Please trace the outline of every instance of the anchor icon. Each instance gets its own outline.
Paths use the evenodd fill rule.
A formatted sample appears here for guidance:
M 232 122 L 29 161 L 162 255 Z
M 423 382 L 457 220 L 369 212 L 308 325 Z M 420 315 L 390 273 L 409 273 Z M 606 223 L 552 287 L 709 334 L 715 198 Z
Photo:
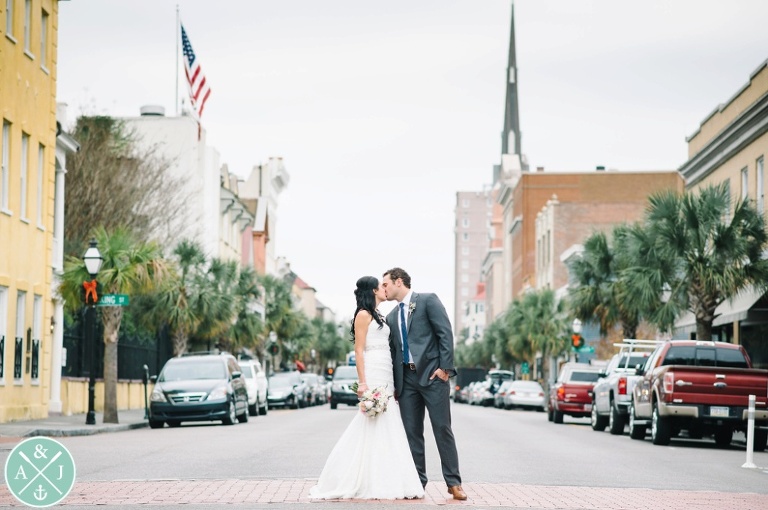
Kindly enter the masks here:
M 44 490 L 42 485 L 39 485 L 36 491 L 32 492 L 35 499 L 39 501 L 43 501 L 47 496 L 48 492 Z

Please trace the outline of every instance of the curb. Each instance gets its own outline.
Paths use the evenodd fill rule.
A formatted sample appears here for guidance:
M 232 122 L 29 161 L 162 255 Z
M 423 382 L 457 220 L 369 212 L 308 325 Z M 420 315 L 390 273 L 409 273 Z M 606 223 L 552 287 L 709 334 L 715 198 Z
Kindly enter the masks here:
M 25 433 L 20 437 L 36 437 L 40 436 L 51 437 L 85 436 L 111 432 L 116 432 L 148 427 L 148 422 L 142 423 L 118 424 L 112 426 L 108 426 L 96 428 L 82 428 L 69 430 L 55 429 L 48 429 L 44 428 L 34 429 Z

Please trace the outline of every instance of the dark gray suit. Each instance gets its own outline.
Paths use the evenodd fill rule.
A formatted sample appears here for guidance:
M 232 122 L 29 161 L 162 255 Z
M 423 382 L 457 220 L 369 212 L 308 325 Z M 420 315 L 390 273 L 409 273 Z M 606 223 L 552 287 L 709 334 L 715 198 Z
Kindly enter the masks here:
M 392 355 L 396 397 L 398 401 L 405 430 L 416 467 L 423 485 L 427 484 L 424 432 L 425 408 L 428 412 L 440 456 L 443 475 L 448 487 L 461 485 L 456 445 L 451 426 L 450 403 L 450 381 L 446 382 L 436 377 L 429 381 L 430 376 L 440 367 L 451 376 L 456 376 L 453 357 L 453 338 L 450 322 L 444 307 L 437 296 L 431 293 L 412 293 L 410 302 L 414 307 L 407 320 L 407 330 L 409 349 L 416 367 L 416 372 L 404 367 L 401 332 L 398 319 L 399 303 L 387 316 L 387 323 L 390 328 L 390 347 Z

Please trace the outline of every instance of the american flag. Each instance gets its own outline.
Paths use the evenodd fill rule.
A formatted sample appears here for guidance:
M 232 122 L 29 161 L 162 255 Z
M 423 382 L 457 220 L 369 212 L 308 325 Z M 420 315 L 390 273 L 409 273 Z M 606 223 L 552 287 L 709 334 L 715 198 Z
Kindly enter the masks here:
M 181 34 L 186 76 L 189 87 L 190 99 L 193 108 L 199 120 L 202 115 L 205 104 L 211 92 L 193 49 L 182 24 L 181 27 Z

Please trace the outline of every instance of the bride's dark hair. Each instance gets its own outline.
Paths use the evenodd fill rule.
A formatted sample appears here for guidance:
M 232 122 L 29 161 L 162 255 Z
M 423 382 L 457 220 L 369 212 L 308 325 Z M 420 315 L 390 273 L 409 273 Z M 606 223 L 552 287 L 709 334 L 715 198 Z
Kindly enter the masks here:
M 361 310 L 368 311 L 379 326 L 380 330 L 383 326 L 383 322 L 378 312 L 375 308 L 376 302 L 373 291 L 380 285 L 378 279 L 372 276 L 365 276 L 358 279 L 354 293 L 356 297 L 356 309 L 351 324 L 350 332 L 352 337 L 352 342 L 354 342 L 355 331 L 354 324 L 356 316 Z

